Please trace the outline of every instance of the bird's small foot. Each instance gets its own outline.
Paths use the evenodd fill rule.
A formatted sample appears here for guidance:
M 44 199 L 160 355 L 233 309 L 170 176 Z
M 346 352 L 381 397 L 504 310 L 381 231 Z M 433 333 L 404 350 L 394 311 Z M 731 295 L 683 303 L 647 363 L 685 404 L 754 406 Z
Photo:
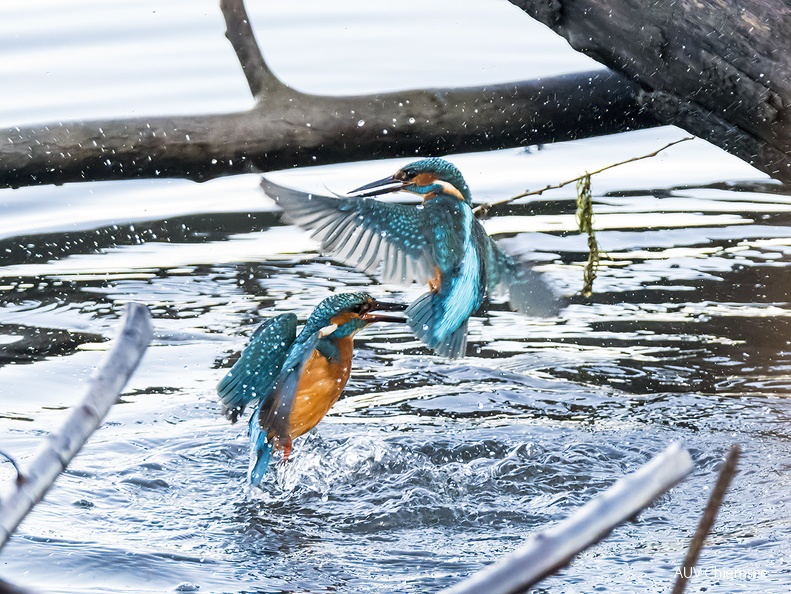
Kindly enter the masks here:
M 288 461 L 292 450 L 292 441 L 290 437 L 285 439 L 282 443 L 283 451 L 283 462 L 285 465 Z

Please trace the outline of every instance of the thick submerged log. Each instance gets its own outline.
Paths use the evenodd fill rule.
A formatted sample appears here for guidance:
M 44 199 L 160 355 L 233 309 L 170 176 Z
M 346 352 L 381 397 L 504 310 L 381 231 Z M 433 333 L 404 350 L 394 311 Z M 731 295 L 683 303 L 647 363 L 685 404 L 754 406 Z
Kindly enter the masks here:
M 781 181 L 791 183 L 791 8 L 780 0 L 738 0 L 732 2 L 680 0 L 637 7 L 628 0 L 510 0 L 515 4 L 565 37 L 571 45 L 619 73 L 604 70 L 532 81 L 456 89 L 430 89 L 344 97 L 319 96 L 297 92 L 276 78 L 259 51 L 242 0 L 221 1 L 227 32 L 257 103 L 250 111 L 228 114 L 121 119 L 104 121 L 61 123 L 0 131 L 0 187 L 143 178 L 174 177 L 201 181 L 227 175 L 360 160 L 492 150 L 578 139 L 674 123 L 709 141 Z
M 786 184 L 791 183 L 791 6 L 783 0 L 685 0 L 638 3 L 631 0 L 509 0 L 514 4 L 567 39 L 572 47 L 627 77 L 641 87 L 640 102 L 662 123 L 676 125 L 718 146 Z
M 577 139 L 655 126 L 657 122 L 636 103 L 638 88 L 613 73 L 604 70 L 534 81 L 469 88 L 406 91 L 367 96 L 330 97 L 304 94 L 284 86 L 269 94 L 250 111 L 215 115 L 141 118 L 67 123 L 0 131 L 0 187 L 143 178 L 175 177 L 201 181 L 227 175 L 362 160 L 491 150 Z
M 283 83 L 271 72 L 257 44 L 242 0 L 221 0 L 220 4 L 227 28 L 226 35 L 234 49 L 257 105 L 247 112 L 201 116 L 141 118 L 65 123 L 0 131 L 0 187 L 143 178 L 174 177 L 202 181 L 226 175 L 361 160 L 490 150 L 571 140 L 655 126 L 657 121 L 638 103 L 640 87 L 609 71 L 602 70 L 540 80 L 468 88 L 416 90 L 372 95 L 332 97 L 301 93 Z

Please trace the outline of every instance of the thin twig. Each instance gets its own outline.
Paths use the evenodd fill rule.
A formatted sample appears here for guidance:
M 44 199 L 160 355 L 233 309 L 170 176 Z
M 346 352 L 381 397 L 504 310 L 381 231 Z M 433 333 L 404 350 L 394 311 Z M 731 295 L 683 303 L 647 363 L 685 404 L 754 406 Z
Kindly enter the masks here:
M 741 450 L 737 444 L 732 446 L 721 469 L 714 487 L 712 491 L 701 519 L 689 547 L 681 569 L 678 574 L 672 594 L 683 594 L 687 583 L 692 575 L 705 541 L 714 524 L 719 509 L 722 503 L 725 494 L 737 470 L 737 465 Z
M 536 195 L 541 195 L 545 192 L 554 189 L 558 189 L 570 184 L 577 182 L 587 176 L 595 175 L 615 167 L 645 159 L 654 157 L 663 151 L 677 144 L 694 139 L 694 137 L 690 136 L 669 143 L 651 153 L 629 159 L 608 165 L 596 170 L 576 177 L 557 184 L 551 184 L 537 190 L 528 191 L 500 201 L 480 205 L 472 210 L 478 218 L 486 218 L 492 209 L 498 206 L 507 204 L 521 198 Z
M 64 470 L 92 433 L 99 426 L 137 366 L 152 337 L 153 332 L 148 309 L 141 304 L 130 303 L 127 307 L 123 328 L 114 346 L 105 359 L 96 376 L 92 379 L 87 393 L 81 403 L 72 410 L 60 430 L 49 437 L 28 468 L 18 475 L 15 488 L 0 504 L 0 548 L 2 548 L 29 512 L 43 497 L 60 473 Z
M 615 484 L 580 508 L 571 516 L 544 531 L 531 535 L 523 546 L 494 564 L 487 567 L 461 583 L 441 592 L 441 594 L 511 594 L 525 591 L 531 586 L 563 567 L 577 554 L 603 538 L 615 527 L 645 508 L 656 498 L 684 478 L 692 468 L 692 461 L 688 452 L 677 441 L 635 472 L 620 479 Z
M 230 42 L 238 58 L 252 94 L 258 101 L 262 101 L 267 95 L 275 93 L 287 87 L 273 73 L 266 62 L 255 38 L 243 0 L 221 0 L 220 7 L 226 22 L 226 37 Z

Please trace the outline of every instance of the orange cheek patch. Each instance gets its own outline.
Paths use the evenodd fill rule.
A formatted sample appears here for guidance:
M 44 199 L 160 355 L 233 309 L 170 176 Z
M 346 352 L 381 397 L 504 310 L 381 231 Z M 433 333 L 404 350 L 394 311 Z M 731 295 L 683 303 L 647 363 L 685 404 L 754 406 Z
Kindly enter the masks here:
M 433 184 L 437 179 L 436 175 L 429 173 L 421 173 L 414 177 L 410 182 L 418 186 L 428 186 Z
M 342 326 L 354 318 L 359 317 L 358 315 L 346 312 L 339 314 L 332 317 L 330 321 L 334 324 L 338 326 Z

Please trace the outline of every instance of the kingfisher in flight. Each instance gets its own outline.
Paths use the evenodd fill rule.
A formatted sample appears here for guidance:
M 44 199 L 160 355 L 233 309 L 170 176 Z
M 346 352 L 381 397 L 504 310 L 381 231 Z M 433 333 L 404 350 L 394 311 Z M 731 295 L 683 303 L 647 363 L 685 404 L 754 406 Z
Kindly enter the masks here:
M 297 318 L 293 313 L 281 314 L 266 321 L 258 327 L 239 358 L 218 385 L 217 392 L 230 420 L 235 423 L 247 405 L 257 406 L 249 421 L 250 445 L 249 484 L 259 486 L 269 463 L 273 450 L 282 450 L 286 462 L 291 452 L 293 440 L 315 427 L 338 399 L 350 376 L 354 334 L 374 322 L 405 322 L 405 318 L 377 313 L 381 311 L 403 311 L 406 306 L 377 300 L 366 293 L 344 293 L 328 297 L 317 306 L 297 336 Z
M 313 235 L 321 244 L 322 251 L 371 275 L 378 269 L 384 281 L 408 284 L 414 281 L 428 284 L 428 291 L 411 304 L 406 311 L 409 325 L 421 341 L 438 354 L 451 359 L 465 355 L 469 317 L 480 308 L 486 295 L 508 295 L 512 308 L 529 315 L 552 316 L 559 312 L 561 301 L 536 271 L 504 253 L 488 235 L 473 213 L 471 192 L 460 171 L 447 160 L 435 157 L 418 160 L 400 169 L 393 175 L 353 190 L 348 197 L 335 197 L 301 193 L 278 185 L 264 178 L 261 186 L 283 209 L 288 220 L 313 231 Z M 402 190 L 422 197 L 422 204 L 414 205 L 385 202 L 371 197 Z

